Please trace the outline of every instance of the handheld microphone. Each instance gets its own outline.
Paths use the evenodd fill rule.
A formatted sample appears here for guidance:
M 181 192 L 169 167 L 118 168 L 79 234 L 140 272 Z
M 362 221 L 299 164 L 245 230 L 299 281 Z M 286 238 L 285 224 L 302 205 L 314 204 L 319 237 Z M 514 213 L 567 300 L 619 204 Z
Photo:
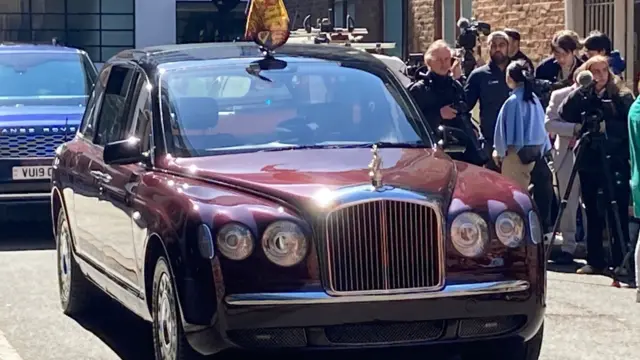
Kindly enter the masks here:
M 576 81 L 578 85 L 582 88 L 587 88 L 592 85 L 594 81 L 593 76 L 593 75 L 589 70 L 585 70 L 580 72 L 577 76 Z

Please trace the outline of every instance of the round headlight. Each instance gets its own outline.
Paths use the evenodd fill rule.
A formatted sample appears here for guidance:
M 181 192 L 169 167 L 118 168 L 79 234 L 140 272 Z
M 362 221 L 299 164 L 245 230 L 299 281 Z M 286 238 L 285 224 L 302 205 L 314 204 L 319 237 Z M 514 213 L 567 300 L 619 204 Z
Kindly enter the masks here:
M 456 250 L 466 257 L 476 257 L 484 253 L 489 243 L 489 236 L 487 222 L 479 215 L 472 212 L 465 212 L 458 215 L 453 221 L 451 227 L 451 240 Z
M 539 244 L 542 240 L 543 235 L 542 226 L 539 218 L 535 211 L 530 211 L 528 215 L 528 219 L 530 232 L 531 241 L 535 244 Z
M 295 223 L 288 221 L 278 221 L 266 227 L 262 239 L 262 247 L 268 259 L 279 266 L 287 267 L 295 265 L 302 261 L 306 255 L 308 247 L 308 242 L 300 227 Z
M 254 240 L 250 231 L 247 227 L 237 223 L 232 223 L 224 226 L 217 232 L 216 243 L 219 251 L 226 257 L 233 260 L 244 260 L 253 252 L 254 246 Z
M 512 248 L 518 247 L 521 243 L 524 237 L 524 221 L 520 215 L 510 211 L 505 211 L 497 217 L 495 224 L 496 237 L 506 246 Z

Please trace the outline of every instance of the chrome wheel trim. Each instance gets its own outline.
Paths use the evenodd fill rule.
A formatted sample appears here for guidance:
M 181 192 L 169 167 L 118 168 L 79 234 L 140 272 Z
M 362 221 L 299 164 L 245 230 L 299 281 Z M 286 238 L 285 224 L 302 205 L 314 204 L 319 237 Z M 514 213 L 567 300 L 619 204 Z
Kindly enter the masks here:
M 158 338 L 158 344 L 162 360 L 172 360 L 177 358 L 178 338 L 178 332 L 174 302 L 173 291 L 170 276 L 164 272 L 161 276 L 158 287 L 158 296 L 156 310 L 156 331 Z
M 67 302 L 70 296 L 71 284 L 71 263 L 70 240 L 69 233 L 66 221 L 63 219 L 62 225 L 58 232 L 58 238 L 57 240 L 59 249 L 58 252 L 58 268 L 59 278 L 60 294 L 61 300 L 65 303 Z

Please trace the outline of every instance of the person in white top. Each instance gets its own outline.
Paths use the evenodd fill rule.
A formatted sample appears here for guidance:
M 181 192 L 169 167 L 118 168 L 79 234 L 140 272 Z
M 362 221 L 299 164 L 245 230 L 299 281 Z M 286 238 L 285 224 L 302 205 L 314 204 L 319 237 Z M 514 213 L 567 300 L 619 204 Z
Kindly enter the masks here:
M 574 85 L 564 88 L 556 90 L 551 93 L 549 104 L 546 110 L 545 127 L 548 132 L 557 135 L 552 149 L 554 169 L 558 184 L 560 197 L 564 196 L 568 185 L 570 175 L 574 165 L 574 160 L 573 147 L 577 130 L 576 124 L 563 121 L 559 115 L 559 110 L 560 106 L 570 93 L 579 86 L 575 80 L 581 69 L 580 68 L 574 72 Z M 574 182 L 567 205 L 562 217 L 559 230 L 563 241 L 561 249 L 562 253 L 558 256 L 554 258 L 554 262 L 560 264 L 568 264 L 573 263 L 574 255 L 577 245 L 576 240 L 577 210 L 579 205 L 580 189 L 580 181 L 577 173 Z M 583 221 L 587 216 L 583 216 Z

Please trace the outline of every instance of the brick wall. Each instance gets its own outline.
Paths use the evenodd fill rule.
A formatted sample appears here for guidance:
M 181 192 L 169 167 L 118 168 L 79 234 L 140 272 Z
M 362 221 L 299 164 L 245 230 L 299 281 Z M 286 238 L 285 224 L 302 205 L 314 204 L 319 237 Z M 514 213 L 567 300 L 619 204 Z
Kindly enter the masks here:
M 364 41 L 382 41 L 384 35 L 383 30 L 383 18 L 382 1 L 376 0 L 350 0 L 355 2 L 355 14 L 351 14 L 354 18 L 357 27 L 367 28 L 369 33 L 364 39 Z M 298 17 L 295 24 L 296 28 L 302 27 L 302 21 L 307 15 L 311 15 L 312 23 L 315 27 L 315 19 L 328 17 L 328 10 L 333 2 L 332 0 L 284 0 L 288 12 L 291 20 L 293 22 L 297 11 Z
M 474 0 L 473 7 L 474 16 L 479 20 L 490 23 L 493 29 L 516 28 L 522 35 L 521 49 L 536 63 L 549 55 L 549 42 L 554 33 L 565 28 L 564 0 Z M 481 53 L 487 58 L 489 53 L 484 45 Z
M 424 52 L 430 43 L 436 40 L 436 17 L 435 0 L 408 0 L 408 38 L 409 52 Z

